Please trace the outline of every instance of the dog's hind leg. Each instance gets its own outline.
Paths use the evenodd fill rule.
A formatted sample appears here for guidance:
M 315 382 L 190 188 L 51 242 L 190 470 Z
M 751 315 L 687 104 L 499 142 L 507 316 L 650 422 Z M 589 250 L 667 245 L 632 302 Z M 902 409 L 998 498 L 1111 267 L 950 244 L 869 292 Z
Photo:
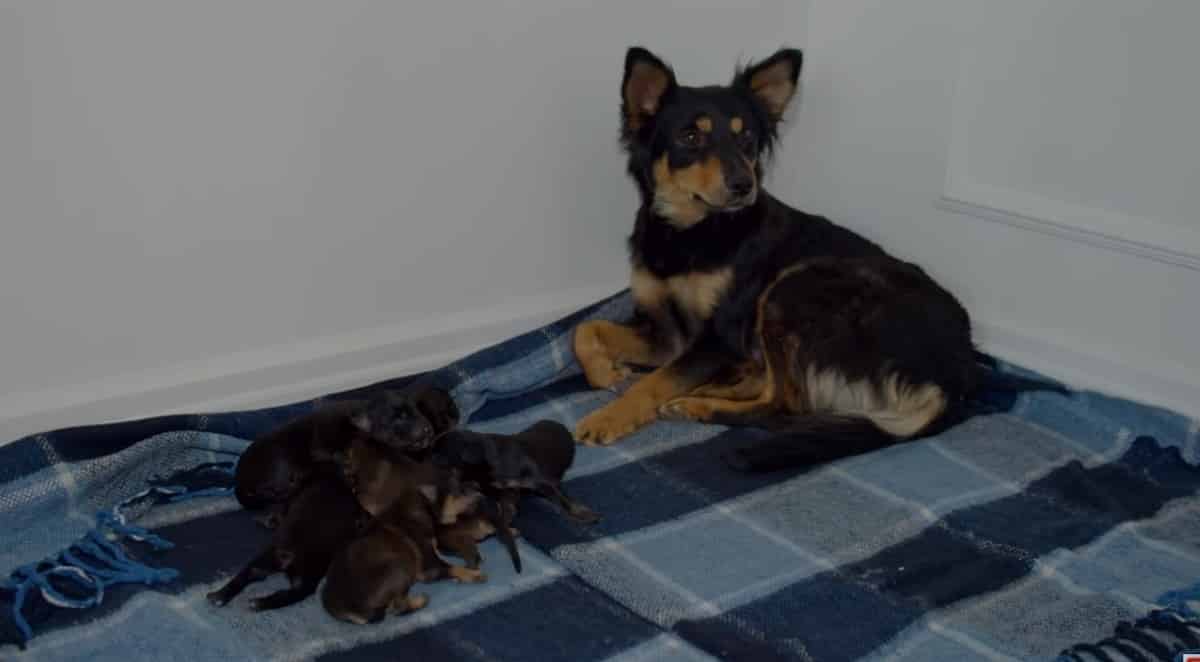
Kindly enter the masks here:
M 208 594 L 207 599 L 217 606 L 223 606 L 244 590 L 249 584 L 261 581 L 280 570 L 277 557 L 273 546 L 267 549 L 242 569 L 221 588 Z
M 258 611 L 272 610 L 286 607 L 301 601 L 315 593 L 320 581 L 320 577 L 312 578 L 296 578 L 288 588 L 251 600 L 250 605 L 251 609 Z
M 778 408 L 776 374 L 786 372 L 787 357 L 780 351 L 768 355 L 764 370 L 747 370 L 741 380 L 728 386 L 706 385 L 688 395 L 670 400 L 659 409 L 663 417 L 702 422 L 716 422 L 719 417 L 724 424 L 754 425 L 757 420 Z
M 692 396 L 740 401 L 757 399 L 765 387 L 764 370 L 754 362 L 748 362 L 734 369 L 731 379 L 724 381 L 716 380 L 698 387 L 687 395 Z
M 575 436 L 583 444 L 608 445 L 652 422 L 657 418 L 661 405 L 688 393 L 699 386 L 710 382 L 713 377 L 728 369 L 733 360 L 713 335 L 703 335 L 680 357 L 634 382 L 630 388 L 616 400 L 587 415 L 576 425 Z

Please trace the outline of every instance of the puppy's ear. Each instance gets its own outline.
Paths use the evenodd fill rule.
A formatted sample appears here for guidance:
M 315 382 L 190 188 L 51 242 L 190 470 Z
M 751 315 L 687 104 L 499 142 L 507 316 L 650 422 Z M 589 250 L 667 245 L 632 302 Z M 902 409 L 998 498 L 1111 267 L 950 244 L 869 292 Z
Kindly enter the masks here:
M 803 53 L 797 49 L 782 49 L 760 63 L 752 64 L 735 76 L 734 85 L 748 90 L 766 109 L 772 121 L 777 122 L 782 118 L 795 93 L 803 61 Z
M 361 512 L 356 516 L 354 528 L 357 535 L 361 535 L 367 532 L 371 528 L 375 521 L 375 520 L 369 513 Z
M 418 490 L 424 498 L 426 498 L 431 504 L 437 500 L 437 490 L 435 486 L 426 484 L 418 487 Z
M 632 47 L 627 51 L 622 84 L 623 136 L 626 141 L 631 141 L 645 124 L 661 109 L 662 100 L 676 85 L 674 73 L 663 61 L 646 49 L 639 47 Z
M 372 428 L 370 416 L 365 412 L 360 412 L 353 415 L 350 420 L 353 426 L 364 433 L 370 433 Z

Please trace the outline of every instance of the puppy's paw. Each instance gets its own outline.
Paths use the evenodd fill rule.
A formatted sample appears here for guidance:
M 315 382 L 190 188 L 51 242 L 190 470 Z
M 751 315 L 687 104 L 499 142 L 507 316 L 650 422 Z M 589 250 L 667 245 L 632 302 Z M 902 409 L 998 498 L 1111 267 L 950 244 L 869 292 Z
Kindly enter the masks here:
M 620 399 L 582 418 L 575 429 L 575 439 L 586 445 L 607 446 L 632 433 L 654 420 L 654 410 L 646 411 L 643 407 L 631 405 Z
M 229 596 L 219 590 L 208 593 L 206 596 L 207 600 L 213 605 L 217 607 L 224 607 L 230 600 Z
M 423 608 L 429 604 L 429 596 L 426 594 L 417 594 L 415 595 L 411 595 L 406 598 L 406 605 L 409 611 L 415 611 Z
M 593 524 L 600 521 L 602 517 L 590 508 L 582 504 L 574 503 L 568 511 L 568 516 L 577 521 L 586 524 Z
M 248 605 L 249 609 L 253 611 L 262 611 L 268 608 L 268 604 L 264 598 L 257 598 L 249 600 Z
M 482 583 L 487 581 L 487 577 L 481 570 L 460 566 L 453 565 L 449 568 L 448 573 L 453 580 L 460 583 Z
M 264 514 L 256 515 L 255 520 L 265 528 L 272 530 L 278 527 L 282 520 L 280 513 L 272 511 Z

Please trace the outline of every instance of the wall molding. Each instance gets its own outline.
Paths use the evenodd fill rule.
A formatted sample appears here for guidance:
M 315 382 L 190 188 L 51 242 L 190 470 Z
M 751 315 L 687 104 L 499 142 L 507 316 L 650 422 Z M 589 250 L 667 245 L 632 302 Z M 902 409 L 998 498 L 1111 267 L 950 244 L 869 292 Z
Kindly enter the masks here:
M 982 199 L 1001 200 L 1005 195 L 988 196 L 970 193 L 972 187 L 977 191 L 984 187 L 967 185 L 960 182 L 952 189 L 948 188 L 934 204 L 936 208 L 951 212 L 970 216 L 1088 245 L 1094 247 L 1200 271 L 1200 242 L 1183 240 L 1174 248 L 1162 243 L 1141 241 L 1107 233 L 1090 224 L 1086 225 L 1075 222 L 1066 222 L 1040 214 L 1034 215 L 1013 211 L 1014 205 L 1001 202 L 985 203 Z M 1178 245 L 1185 246 L 1197 245 L 1196 249 L 1186 248 L 1179 250 Z M 1179 229 L 1181 236 L 1195 234 Z
M 176 413 L 199 413 L 264 407 L 293 402 L 440 367 L 472 352 L 556 320 L 628 287 L 626 282 L 511 298 L 497 305 L 414 322 L 364 330 L 202 360 L 179 363 L 166 368 L 114 376 L 92 382 L 0 397 L 0 446 L 32 433 L 71 426 L 95 424 Z
M 952 85 L 949 130 L 943 191 L 934 206 L 947 211 L 963 214 L 1105 249 L 1200 271 L 1200 232 L 1150 217 L 1137 216 L 1110 209 L 1071 203 L 1024 191 L 995 186 L 972 179 L 969 173 L 970 134 L 963 101 L 964 89 L 974 81 L 970 74 L 972 47 L 967 41 Z
M 163 370 L 122 375 L 82 385 L 0 398 L 0 446 L 35 432 L 76 425 L 94 424 L 182 412 L 211 412 L 255 408 L 283 404 L 439 367 L 476 350 L 553 321 L 623 289 L 626 283 L 511 299 L 494 307 L 459 313 L 417 323 L 391 326 L 311 340 L 295 345 L 267 348 L 206 361 L 185 362 Z M 1106 353 L 1053 340 L 1050 332 L 1019 331 L 1006 324 L 975 320 L 976 341 L 985 350 L 1017 364 L 1029 366 L 1071 385 L 1174 410 L 1200 420 L 1200 375 L 1171 374 L 1134 367 L 1111 360 Z

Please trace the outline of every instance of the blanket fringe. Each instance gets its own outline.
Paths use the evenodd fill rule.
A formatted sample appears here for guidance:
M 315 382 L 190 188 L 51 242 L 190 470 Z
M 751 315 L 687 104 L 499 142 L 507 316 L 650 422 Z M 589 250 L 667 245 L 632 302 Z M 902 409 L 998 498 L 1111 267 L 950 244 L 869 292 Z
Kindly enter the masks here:
M 1059 662 L 1114 662 L 1118 660 L 1127 660 L 1131 662 L 1149 662 L 1172 659 L 1182 651 L 1200 648 L 1200 620 L 1172 608 L 1153 611 L 1135 622 L 1121 621 L 1114 630 L 1114 636 L 1095 643 L 1079 643 L 1063 651 L 1058 658 Z
M 107 587 L 122 584 L 162 585 L 174 581 L 179 575 L 177 569 L 151 566 L 131 556 L 123 543 L 127 540 L 146 544 L 154 551 L 170 550 L 174 544 L 144 528 L 131 523 L 127 510 L 210 496 L 223 496 L 232 493 L 235 462 L 210 462 L 163 477 L 155 477 L 147 481 L 150 487 L 122 501 L 109 510 L 97 513 L 95 527 L 65 549 L 40 561 L 19 567 L 0 585 L 0 591 L 12 595 L 12 620 L 20 636 L 21 649 L 33 637 L 33 630 L 24 613 L 26 600 L 31 591 L 37 591 L 48 604 L 61 608 L 86 609 L 102 603 Z

